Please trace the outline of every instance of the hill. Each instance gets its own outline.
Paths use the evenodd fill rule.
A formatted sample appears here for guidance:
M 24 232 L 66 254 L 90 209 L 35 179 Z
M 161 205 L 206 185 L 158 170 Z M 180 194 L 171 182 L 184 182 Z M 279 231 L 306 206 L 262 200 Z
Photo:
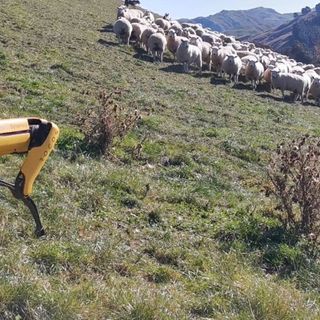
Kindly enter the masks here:
M 273 30 L 266 32 L 254 37 L 249 38 L 251 41 L 269 46 L 279 52 L 286 54 L 295 59 L 302 62 L 320 64 L 319 52 L 320 48 L 320 14 L 316 14 L 315 10 L 305 15 L 301 15 L 288 23 L 284 24 Z
M 200 17 L 193 19 L 181 19 L 180 21 L 184 22 L 201 23 L 205 27 L 221 32 L 239 37 L 247 35 L 255 35 L 275 28 L 293 19 L 293 14 L 281 14 L 272 9 L 260 7 L 248 10 L 224 10 L 214 15 L 211 15 L 207 17 Z
M 313 106 L 292 105 L 281 101 L 278 96 L 255 92 L 244 84 L 237 88 L 223 85 L 210 74 L 197 75 L 181 74 L 168 55 L 164 64 L 151 63 L 147 55 L 130 47 L 119 46 L 111 30 L 119 2 L 114 0 L 55 0 L 25 0 L 21 1 L 3 1 L 0 6 L 0 118 L 37 116 L 57 122 L 62 131 L 56 151 L 49 159 L 35 185 L 34 199 L 38 205 L 48 236 L 40 240 L 33 238 L 33 224 L 29 213 L 3 189 L 0 194 L 0 319 L 117 319 L 121 320 L 182 319 L 319 319 L 319 261 L 308 255 L 308 248 L 313 255 L 316 250 L 299 241 L 283 228 L 277 217 L 276 202 L 264 196 L 263 186 L 267 184 L 265 170 L 269 158 L 278 143 L 306 134 L 319 135 L 320 109 Z M 99 108 L 100 103 L 97 97 L 102 90 L 109 92 L 120 90 L 123 94 L 115 97 L 117 104 L 129 110 L 142 112 L 142 121 L 129 134 L 116 140 L 109 154 L 104 157 L 92 153 L 84 142 L 77 114 L 84 115 L 87 107 Z M 13 155 L 0 158 L 0 176 L 11 182 L 18 172 L 22 156 Z

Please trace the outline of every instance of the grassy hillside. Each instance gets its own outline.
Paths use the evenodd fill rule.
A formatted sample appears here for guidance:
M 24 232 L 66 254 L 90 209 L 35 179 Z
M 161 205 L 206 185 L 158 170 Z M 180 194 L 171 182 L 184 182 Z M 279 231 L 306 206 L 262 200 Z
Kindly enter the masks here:
M 287 104 L 264 92 L 254 93 L 244 84 L 235 89 L 216 80 L 207 73 L 202 76 L 180 74 L 172 63 L 154 64 L 131 48 L 118 46 L 109 26 L 114 20 L 118 1 L 56 0 L 3 1 L 0 6 L 0 117 L 39 116 L 56 122 L 62 130 L 59 145 L 36 182 L 34 195 L 48 235 L 40 240 L 33 238 L 33 223 L 28 212 L 5 191 L 0 194 L 0 319 L 312 319 L 319 319 L 319 263 L 305 255 L 303 245 L 284 232 L 273 214 L 275 204 L 264 196 L 265 168 L 271 152 L 280 141 L 309 133 L 319 136 L 320 111 L 317 107 Z M 139 109 L 143 116 L 140 125 L 111 149 L 113 156 L 106 159 L 90 155 L 80 146 L 82 137 L 75 116 L 89 106 L 98 105 L 97 95 L 101 90 L 114 91 L 117 87 L 124 91 L 118 102 L 130 109 Z M 22 156 L 1 157 L 0 176 L 8 180 L 15 179 Z M 143 146 L 140 156 L 132 156 L 140 142 Z

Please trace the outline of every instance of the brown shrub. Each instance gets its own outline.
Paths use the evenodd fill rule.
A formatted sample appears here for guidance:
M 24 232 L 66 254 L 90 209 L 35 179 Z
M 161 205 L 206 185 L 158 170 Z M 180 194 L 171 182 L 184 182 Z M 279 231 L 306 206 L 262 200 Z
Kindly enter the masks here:
M 283 221 L 286 227 L 292 227 L 298 232 L 314 238 L 319 238 L 320 224 L 320 138 L 305 136 L 286 144 L 281 144 L 272 158 L 268 168 L 268 175 L 271 181 L 272 185 L 269 191 L 275 196 L 279 202 L 279 208 L 284 212 Z
M 77 120 L 82 132 L 84 135 L 84 143 L 89 151 L 103 155 L 109 152 L 109 150 L 113 143 L 115 138 L 122 138 L 132 129 L 136 126 L 141 118 L 140 114 L 136 109 L 134 112 L 130 112 L 115 102 L 114 97 L 122 95 L 120 91 L 116 91 L 109 93 L 104 91 L 99 94 L 99 99 L 100 103 L 99 106 L 91 106 L 86 109 L 85 112 L 78 116 Z

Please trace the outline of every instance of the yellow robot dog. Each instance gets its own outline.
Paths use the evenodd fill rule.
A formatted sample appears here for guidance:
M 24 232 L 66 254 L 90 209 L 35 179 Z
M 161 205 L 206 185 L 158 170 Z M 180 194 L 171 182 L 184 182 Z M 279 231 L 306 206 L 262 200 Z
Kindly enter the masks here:
M 16 119 L 0 120 L 0 156 L 16 153 L 27 153 L 26 158 L 21 167 L 14 184 L 11 184 L 0 180 L 0 187 L 4 187 L 9 188 L 15 198 L 23 201 L 25 205 L 29 208 L 34 219 L 36 226 L 35 234 L 38 238 L 45 234 L 38 212 L 37 208 L 30 196 L 32 192 L 33 185 L 36 178 L 39 174 L 54 146 L 59 136 L 59 129 L 54 123 L 44 120 L 36 118 L 22 118 Z

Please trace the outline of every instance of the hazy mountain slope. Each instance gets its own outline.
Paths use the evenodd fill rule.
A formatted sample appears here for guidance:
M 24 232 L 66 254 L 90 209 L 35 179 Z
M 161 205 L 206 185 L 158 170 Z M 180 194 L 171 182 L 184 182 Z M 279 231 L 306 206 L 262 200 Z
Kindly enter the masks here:
M 208 27 L 214 30 L 237 36 L 250 35 L 258 34 L 277 27 L 289 21 L 293 18 L 293 14 L 281 14 L 272 9 L 271 9 L 261 7 L 248 10 L 224 10 L 217 14 L 206 17 L 200 17 L 188 20 L 183 18 L 182 21 L 188 21 L 196 23 L 201 23 L 204 27 Z
M 320 15 L 314 11 L 302 17 L 302 15 L 288 23 L 282 25 L 275 29 L 254 37 L 249 38 L 249 40 L 272 47 L 275 50 L 289 55 L 299 61 L 310 63 L 320 63 L 319 53 L 320 51 Z

